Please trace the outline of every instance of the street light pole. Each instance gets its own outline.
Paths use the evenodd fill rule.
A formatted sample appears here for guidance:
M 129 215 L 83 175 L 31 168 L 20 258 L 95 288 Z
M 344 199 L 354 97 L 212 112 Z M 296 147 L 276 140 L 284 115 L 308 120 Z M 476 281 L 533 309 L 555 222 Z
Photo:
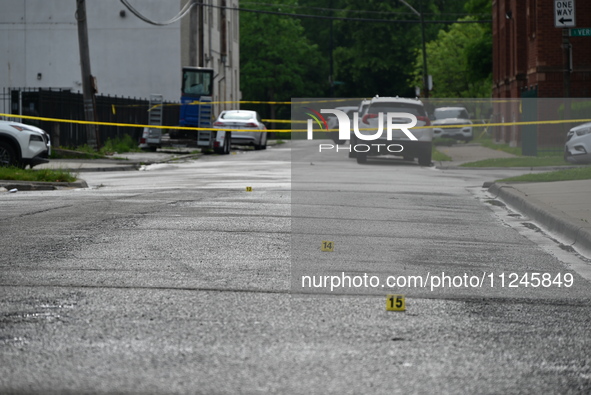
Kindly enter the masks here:
M 424 97 L 429 99 L 429 84 L 428 77 L 427 60 L 426 47 L 425 30 L 425 26 L 423 14 L 423 0 L 420 0 L 420 4 L 421 12 L 418 11 L 409 4 L 404 0 L 398 0 L 403 4 L 409 8 L 414 13 L 420 18 L 422 37 L 422 47 L 423 69 L 423 81 Z

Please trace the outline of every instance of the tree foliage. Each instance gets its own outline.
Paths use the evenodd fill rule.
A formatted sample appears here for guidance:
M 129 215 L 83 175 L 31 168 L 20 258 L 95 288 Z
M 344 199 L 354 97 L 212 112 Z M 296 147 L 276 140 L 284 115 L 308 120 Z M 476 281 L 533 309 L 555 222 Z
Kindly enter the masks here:
M 468 23 L 455 23 L 447 30 L 440 30 L 437 39 L 427 43 L 427 64 L 428 72 L 433 78 L 433 88 L 431 95 L 435 97 L 485 97 L 490 96 L 491 88 L 491 69 L 486 62 L 488 49 L 486 44 L 488 40 L 486 30 L 480 24 Z M 423 70 L 423 61 L 422 52 L 416 51 L 414 78 L 410 81 L 417 86 L 422 86 Z M 469 16 L 461 20 L 473 20 Z
M 319 75 L 317 70 L 322 60 L 317 45 L 312 43 L 306 38 L 304 30 L 299 19 L 294 17 L 256 13 L 242 12 L 240 18 L 241 82 L 242 95 L 244 100 L 262 101 L 289 101 L 293 97 L 314 97 L 322 94 L 320 79 L 324 77 Z M 256 108 L 268 117 L 276 116 L 275 112 L 276 106 L 266 108 Z
M 415 96 L 415 86 L 422 86 L 421 29 L 418 16 L 398 0 L 275 0 L 274 5 L 250 4 L 246 8 L 285 12 L 293 15 L 274 15 L 246 12 L 241 12 L 241 86 L 244 100 L 288 101 L 293 97 L 365 97 L 394 95 Z M 489 96 L 492 65 L 492 37 L 490 24 L 448 24 L 426 23 L 424 27 L 427 44 L 429 74 L 433 75 L 435 87 L 433 94 L 440 97 L 461 96 Z M 425 21 L 442 20 L 456 20 L 467 15 L 480 19 L 491 19 L 491 0 L 406 0 L 410 5 L 423 13 Z M 331 53 L 333 60 L 333 80 L 340 82 L 331 92 L 329 80 Z M 277 108 L 279 118 L 289 119 L 289 107 Z M 298 17 L 293 13 L 323 17 L 350 18 L 343 20 Z M 258 108 L 267 118 L 274 107 Z

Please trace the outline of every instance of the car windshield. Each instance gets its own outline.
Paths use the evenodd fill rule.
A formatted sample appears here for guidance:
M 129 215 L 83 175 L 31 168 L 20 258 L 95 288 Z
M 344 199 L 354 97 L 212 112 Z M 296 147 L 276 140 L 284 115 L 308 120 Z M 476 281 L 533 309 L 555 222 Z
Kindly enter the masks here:
M 416 116 L 426 116 L 424 108 L 420 106 L 410 104 L 400 103 L 392 103 L 384 102 L 382 103 L 377 103 L 370 105 L 369 109 L 367 112 L 372 114 L 394 112 L 410 113 Z
M 223 114 L 222 114 L 221 118 L 225 120 L 249 120 L 254 119 L 254 117 L 251 113 L 243 112 L 228 112 Z
M 439 120 L 444 119 L 454 118 L 469 119 L 469 116 L 466 110 L 462 108 L 463 109 L 455 108 L 451 108 L 449 109 L 436 109 L 434 113 L 435 119 Z

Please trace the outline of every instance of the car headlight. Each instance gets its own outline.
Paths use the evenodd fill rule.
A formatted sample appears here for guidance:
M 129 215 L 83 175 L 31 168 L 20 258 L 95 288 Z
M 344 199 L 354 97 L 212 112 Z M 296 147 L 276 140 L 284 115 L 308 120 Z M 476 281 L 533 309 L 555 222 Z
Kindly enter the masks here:
M 42 137 L 42 136 L 35 134 L 31 134 L 29 140 L 30 142 L 35 141 L 43 142 L 44 141 Z
M 591 133 L 591 128 L 587 128 L 585 129 L 581 129 L 576 131 L 577 136 L 582 136 Z

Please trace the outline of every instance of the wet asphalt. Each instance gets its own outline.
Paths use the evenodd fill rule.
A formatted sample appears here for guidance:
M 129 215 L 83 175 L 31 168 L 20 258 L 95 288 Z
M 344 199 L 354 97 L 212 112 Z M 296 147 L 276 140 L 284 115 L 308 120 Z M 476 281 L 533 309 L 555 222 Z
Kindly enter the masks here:
M 90 188 L 0 194 L 0 233 L 0 392 L 10 393 L 146 393 L 433 394 L 582 394 L 591 392 L 591 317 L 589 283 L 575 268 L 589 262 L 536 229 L 535 224 L 494 200 L 482 187 L 483 182 L 520 173 L 516 170 L 444 171 L 401 161 L 381 160 L 362 166 L 342 155 L 319 156 L 311 142 L 296 142 L 262 151 L 246 151 L 223 157 L 217 156 L 146 166 L 135 172 L 90 172 L 83 175 Z M 302 289 L 301 275 L 392 276 L 437 274 L 444 271 L 451 275 L 521 273 L 571 274 L 574 286 L 508 287 L 418 289 L 350 287 L 332 291 L 326 288 Z M 390 312 L 385 310 L 387 293 L 406 294 L 406 312 Z M 335 242 L 334 252 L 320 252 L 323 239 Z

